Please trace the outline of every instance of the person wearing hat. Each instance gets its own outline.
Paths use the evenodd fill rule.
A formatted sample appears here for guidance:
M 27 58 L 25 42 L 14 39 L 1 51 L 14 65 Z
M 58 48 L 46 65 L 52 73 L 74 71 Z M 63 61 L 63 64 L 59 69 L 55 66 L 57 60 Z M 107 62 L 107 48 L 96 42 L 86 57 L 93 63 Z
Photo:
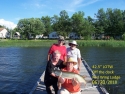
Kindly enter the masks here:
M 61 88 L 58 92 L 58 94 L 81 94 L 80 89 L 80 84 L 75 78 L 71 79 L 66 78 L 58 77 L 58 82 L 61 83 Z M 68 58 L 68 61 L 66 63 L 66 67 L 60 70 L 64 71 L 76 73 L 80 73 L 79 72 L 78 70 L 74 68 L 74 65 L 78 64 L 77 63 L 77 61 L 73 58 L 69 57 L 71 58 Z
M 53 44 L 50 48 L 48 53 L 48 57 L 47 55 L 48 59 L 47 57 L 48 61 L 49 61 L 51 57 L 53 52 L 56 50 L 58 50 L 61 54 L 60 59 L 65 62 L 66 62 L 67 56 L 66 47 L 62 44 L 64 44 L 64 37 L 63 36 L 59 36 L 58 41 L 58 43 L 57 44 Z
M 75 59 L 78 63 L 73 67 L 79 70 L 77 71 L 80 71 L 81 58 L 81 54 L 79 49 L 77 47 L 78 45 L 76 41 L 74 40 L 70 42 L 69 41 L 69 46 L 71 47 L 67 48 L 67 56 L 68 58 L 71 57 Z

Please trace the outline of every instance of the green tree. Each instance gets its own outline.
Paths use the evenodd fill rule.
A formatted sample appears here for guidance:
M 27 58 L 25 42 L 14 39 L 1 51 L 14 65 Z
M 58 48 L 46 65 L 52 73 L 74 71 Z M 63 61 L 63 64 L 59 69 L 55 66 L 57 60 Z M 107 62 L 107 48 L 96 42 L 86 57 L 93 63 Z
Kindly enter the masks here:
M 73 30 L 72 31 L 79 35 L 81 38 L 81 36 L 85 38 L 83 39 L 90 39 L 92 35 L 94 32 L 93 20 L 89 15 L 88 18 L 84 18 L 84 12 L 80 11 L 75 13 L 74 13 L 72 17 L 71 18 L 72 24 L 72 28 Z
M 96 20 L 94 25 L 96 29 L 95 28 L 95 33 L 98 34 L 104 33 L 107 27 L 107 23 L 106 14 L 104 10 L 103 9 L 102 7 L 101 9 L 99 9 L 97 14 L 95 14 L 95 15 L 97 19 L 98 20 Z
M 70 19 L 67 12 L 64 10 L 63 9 L 60 13 L 60 15 L 57 27 L 58 27 L 57 30 L 58 34 L 62 35 L 66 37 L 71 31 L 72 30 L 71 25 Z
M 52 17 L 51 18 L 52 30 L 54 31 L 58 31 L 58 23 L 59 19 L 58 15 L 55 15 Z
M 102 7 L 101 9 L 99 9 L 97 14 L 96 15 L 97 20 L 94 24 L 94 25 L 96 29 L 96 34 L 103 33 L 106 35 L 108 35 L 115 38 L 117 36 L 122 36 L 123 32 L 124 34 L 125 26 L 125 19 L 124 21 L 125 17 L 125 12 L 120 10 L 121 9 L 113 9 L 109 8 L 105 11 L 107 12 L 105 12 Z
M 118 9 L 113 9 L 115 10 L 110 9 L 107 9 L 108 19 L 109 23 L 109 27 L 108 30 L 107 30 L 111 36 L 115 37 L 115 36 L 123 34 L 124 26 L 123 18 L 122 11 Z M 108 31 L 109 29 L 111 31 Z
M 123 33 L 125 33 L 125 9 L 122 13 L 123 19 L 122 17 L 123 21 Z
M 23 38 L 30 39 L 32 35 L 35 39 L 35 36 L 39 34 L 43 34 L 43 33 L 45 30 L 44 25 L 39 18 L 29 18 L 27 19 L 23 19 L 19 20 L 18 24 L 17 25 L 20 30 L 21 34 L 23 34 Z
M 51 17 L 47 16 L 43 17 L 45 16 L 42 16 L 41 20 L 44 25 L 45 29 L 44 35 L 48 36 L 49 34 L 52 30 L 52 26 L 50 25 L 52 25 L 51 21 Z
M 93 23 L 94 25 L 93 20 L 89 15 L 87 19 L 85 19 L 83 27 L 82 33 L 84 37 L 84 39 L 91 39 L 91 37 L 95 32 L 94 33 L 95 29 Z
M 84 16 L 84 12 L 80 11 L 75 13 L 74 13 L 71 18 L 72 28 L 72 32 L 74 32 L 80 36 L 83 36 L 84 32 L 83 29 L 84 31 L 84 23 L 85 21 Z

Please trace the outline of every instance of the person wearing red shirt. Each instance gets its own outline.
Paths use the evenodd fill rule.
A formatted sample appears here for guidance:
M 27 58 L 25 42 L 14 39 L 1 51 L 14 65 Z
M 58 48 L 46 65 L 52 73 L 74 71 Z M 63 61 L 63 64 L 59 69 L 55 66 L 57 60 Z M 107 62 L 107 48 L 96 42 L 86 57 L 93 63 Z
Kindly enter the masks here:
M 58 80 L 59 83 L 61 83 L 61 88 L 58 92 L 58 94 L 81 94 L 80 89 L 81 91 L 80 86 L 80 84 L 75 78 L 71 79 L 59 77 Z M 78 64 L 77 63 L 73 58 L 69 58 L 67 62 L 66 63 L 66 67 L 61 70 L 64 71 L 76 73 L 80 73 L 79 72 L 78 70 L 74 68 L 74 65 Z
M 65 45 L 63 45 L 64 43 L 64 37 L 63 36 L 59 36 L 58 40 L 58 44 L 53 44 L 50 48 L 48 54 L 48 62 L 50 60 L 51 56 L 54 57 L 52 55 L 55 50 L 58 50 L 61 54 L 60 59 L 65 62 L 66 62 L 67 58 L 67 54 Z
M 53 54 L 55 51 L 59 51 L 61 55 L 60 58 L 63 62 L 66 62 L 67 60 L 67 51 L 65 45 L 63 45 L 64 43 L 64 37 L 63 36 L 59 36 L 58 41 L 58 43 L 56 44 L 54 44 L 50 47 L 47 58 L 48 61 L 52 59 L 50 58 L 53 58 Z M 52 91 L 52 87 L 50 85 L 50 87 Z

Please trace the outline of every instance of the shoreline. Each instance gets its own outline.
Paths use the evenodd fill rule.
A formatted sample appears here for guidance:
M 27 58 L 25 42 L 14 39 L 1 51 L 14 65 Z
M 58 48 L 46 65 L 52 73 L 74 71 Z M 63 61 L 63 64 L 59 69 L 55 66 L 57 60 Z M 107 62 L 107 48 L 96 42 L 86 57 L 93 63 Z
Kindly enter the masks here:
M 0 47 L 45 47 L 43 46 L 47 47 L 51 46 L 53 43 L 57 43 L 57 40 L 47 40 L 49 39 L 45 40 L 46 39 L 42 40 L 13 40 L 1 39 L 0 42 Z M 125 41 L 117 40 L 76 40 L 80 48 L 81 47 L 125 47 Z

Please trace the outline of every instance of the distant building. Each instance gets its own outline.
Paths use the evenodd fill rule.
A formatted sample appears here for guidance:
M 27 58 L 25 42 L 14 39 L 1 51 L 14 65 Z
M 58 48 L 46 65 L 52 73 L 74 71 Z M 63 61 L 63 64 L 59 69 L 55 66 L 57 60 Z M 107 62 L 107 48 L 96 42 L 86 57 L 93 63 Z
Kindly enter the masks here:
M 35 35 L 37 36 L 34 38 L 38 39 L 42 39 L 43 38 L 43 34 L 39 35 Z
M 72 32 L 67 36 L 71 39 L 80 39 L 79 35 L 74 32 Z
M 66 37 L 66 38 L 75 39 L 80 39 L 80 36 L 74 32 L 72 32 L 67 36 Z M 59 37 L 60 35 L 57 34 L 57 32 L 51 32 L 49 35 L 50 40 L 51 39 L 55 39 Z
M 4 28 L 0 28 L 0 38 L 7 38 L 8 36 L 8 31 Z
M 15 32 L 13 36 L 14 39 L 20 39 L 21 36 L 19 32 Z
M 59 34 L 58 36 L 57 32 L 52 32 L 49 34 L 49 38 L 55 39 L 58 38 Z

